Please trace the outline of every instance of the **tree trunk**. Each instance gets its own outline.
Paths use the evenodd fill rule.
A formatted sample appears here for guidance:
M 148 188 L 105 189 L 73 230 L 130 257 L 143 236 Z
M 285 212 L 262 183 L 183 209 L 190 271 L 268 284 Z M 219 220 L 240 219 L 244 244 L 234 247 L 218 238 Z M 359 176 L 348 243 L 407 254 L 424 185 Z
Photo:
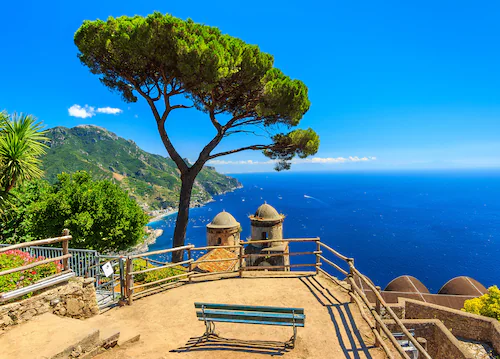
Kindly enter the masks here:
M 189 218 L 189 212 L 191 196 L 196 174 L 190 173 L 186 175 L 181 175 L 181 180 L 182 182 L 177 216 L 173 239 L 173 247 L 179 247 L 184 245 L 187 226 Z M 177 251 L 172 253 L 172 262 L 178 262 L 182 261 L 184 251 Z

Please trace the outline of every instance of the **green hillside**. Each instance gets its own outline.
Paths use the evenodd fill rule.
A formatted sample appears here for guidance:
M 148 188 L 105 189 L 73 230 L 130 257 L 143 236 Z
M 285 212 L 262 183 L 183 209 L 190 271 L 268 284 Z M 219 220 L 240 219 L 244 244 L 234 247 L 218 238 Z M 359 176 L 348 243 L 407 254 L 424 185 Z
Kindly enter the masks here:
M 72 128 L 56 127 L 48 130 L 49 146 L 47 153 L 43 158 L 43 167 L 46 179 L 54 183 L 58 174 L 64 171 L 70 173 L 80 170 L 85 170 L 91 173 L 93 177 L 102 179 L 107 178 L 119 183 L 145 210 L 150 210 L 177 206 L 180 181 L 177 169 L 173 161 L 162 156 L 148 153 L 139 148 L 133 141 L 122 138 L 104 128 L 88 125 L 83 125 Z M 214 195 L 232 190 L 240 185 L 236 179 L 217 173 L 213 167 L 205 167 L 199 175 L 193 191 L 192 202 L 197 205 L 209 200 Z

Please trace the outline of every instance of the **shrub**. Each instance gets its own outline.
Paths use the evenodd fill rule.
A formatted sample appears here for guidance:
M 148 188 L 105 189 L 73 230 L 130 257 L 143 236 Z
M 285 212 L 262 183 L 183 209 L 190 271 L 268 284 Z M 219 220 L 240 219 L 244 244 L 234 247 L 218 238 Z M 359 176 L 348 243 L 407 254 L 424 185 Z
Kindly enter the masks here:
M 72 236 L 71 247 L 76 248 L 94 249 L 101 252 L 122 250 L 135 245 L 142 240 L 144 233 L 144 227 L 148 221 L 148 217 L 134 200 L 117 185 L 107 180 L 93 180 L 90 174 L 83 171 L 79 171 L 71 175 L 66 173 L 59 174 L 57 183 L 50 185 L 42 180 L 20 186 L 14 193 L 15 197 L 7 215 L 9 220 L 0 220 L 0 240 L 4 243 L 18 243 L 32 240 L 59 236 L 63 228 L 68 228 Z
M 488 289 L 488 293 L 484 294 L 483 296 L 465 301 L 463 311 L 481 315 L 494 318 L 500 321 L 500 290 L 497 286 L 493 286 Z
M 27 286 L 53 274 L 59 273 L 62 269 L 62 267 L 60 263 L 51 262 L 23 271 L 0 276 L 0 292 L 6 292 Z M 10 250 L 0 254 L 0 271 L 6 270 L 23 266 L 35 262 L 44 260 L 45 258 L 41 256 L 37 257 L 32 256 L 28 253 L 20 250 Z M 30 292 L 25 298 L 31 296 Z
M 142 283 L 150 283 L 158 280 L 163 279 L 184 273 L 186 272 L 186 269 L 181 266 L 174 266 L 176 267 L 165 268 L 152 271 L 144 273 L 141 273 L 134 275 L 134 281 Z M 155 268 L 156 266 L 152 264 L 147 262 L 143 259 L 134 259 L 133 266 L 133 271 L 137 271 L 149 268 Z M 158 285 L 170 282 L 176 281 L 180 278 L 173 278 L 175 279 L 165 281 L 158 284 Z

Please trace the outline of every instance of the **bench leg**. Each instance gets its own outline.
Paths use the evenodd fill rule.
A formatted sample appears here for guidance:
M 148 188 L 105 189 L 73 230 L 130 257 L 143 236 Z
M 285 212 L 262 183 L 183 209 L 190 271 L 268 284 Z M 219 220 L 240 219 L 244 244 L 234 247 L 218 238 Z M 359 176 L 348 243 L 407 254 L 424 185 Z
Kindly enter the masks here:
M 293 349 L 294 348 L 297 334 L 297 330 L 295 324 L 293 327 L 293 335 L 285 345 L 286 349 L 287 348 Z
M 212 336 L 217 336 L 217 335 L 215 331 L 215 323 L 207 320 L 206 322 L 205 320 L 206 330 L 203 336 L 208 340 L 209 337 Z

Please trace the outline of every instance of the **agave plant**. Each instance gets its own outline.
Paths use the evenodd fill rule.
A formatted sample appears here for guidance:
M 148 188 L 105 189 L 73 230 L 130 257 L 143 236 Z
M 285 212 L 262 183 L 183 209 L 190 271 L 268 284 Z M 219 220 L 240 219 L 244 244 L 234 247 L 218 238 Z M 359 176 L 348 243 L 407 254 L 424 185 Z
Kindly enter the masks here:
M 42 130 L 42 123 L 38 121 L 32 115 L 15 114 L 9 117 L 5 112 L 0 112 L 0 204 L 6 198 L 10 190 L 18 183 L 28 180 L 39 178 L 43 175 L 43 171 L 39 167 L 41 163 L 40 156 L 44 154 L 46 146 L 43 142 L 49 140 L 45 135 L 46 131 Z

